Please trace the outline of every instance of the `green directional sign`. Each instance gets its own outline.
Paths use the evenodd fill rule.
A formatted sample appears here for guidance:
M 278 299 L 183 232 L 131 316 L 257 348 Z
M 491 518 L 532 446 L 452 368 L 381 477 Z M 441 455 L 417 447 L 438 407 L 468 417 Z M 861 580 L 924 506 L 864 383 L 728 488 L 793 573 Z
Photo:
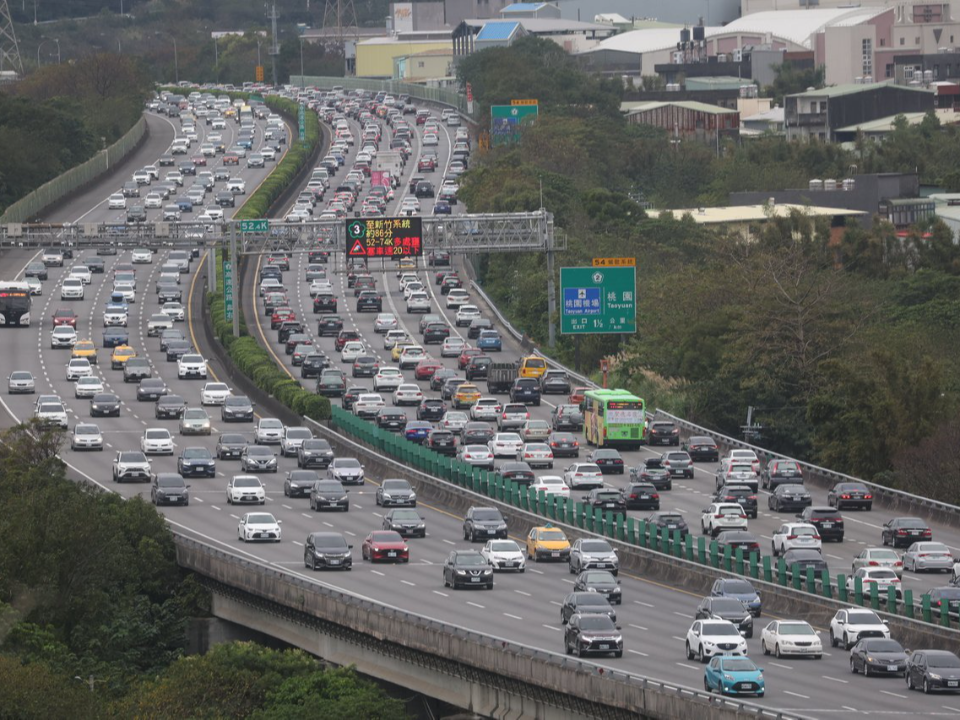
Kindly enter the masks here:
M 580 267 L 576 268 L 561 268 L 560 274 L 561 296 L 561 334 L 636 333 L 636 276 L 634 267 Z
M 265 233 L 269 231 L 269 220 L 265 218 L 261 219 L 240 220 L 239 227 L 241 233 Z
M 299 135 L 299 139 L 301 142 L 305 141 L 305 105 L 301 103 L 299 106 L 298 115 Z
M 225 320 L 229 321 L 233 321 L 234 312 L 233 299 L 234 285 L 233 266 L 231 260 L 223 261 L 224 297 L 224 304 Z
M 538 105 L 533 101 L 528 101 L 532 104 L 506 105 L 499 105 L 491 106 L 491 144 L 495 146 L 515 144 L 520 141 L 523 126 L 531 124 L 536 121 L 538 114 Z

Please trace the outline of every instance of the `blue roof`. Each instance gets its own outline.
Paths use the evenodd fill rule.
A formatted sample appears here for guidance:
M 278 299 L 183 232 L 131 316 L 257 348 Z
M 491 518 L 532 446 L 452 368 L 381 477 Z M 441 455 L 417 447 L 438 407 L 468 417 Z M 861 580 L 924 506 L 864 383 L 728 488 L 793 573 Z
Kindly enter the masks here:
M 518 28 L 521 23 L 514 21 L 504 21 L 500 22 L 489 22 L 485 24 L 475 38 L 476 41 L 497 41 L 508 40 Z
M 500 12 L 529 12 L 537 10 L 547 4 L 546 2 L 532 3 L 524 3 L 514 3 L 503 8 Z

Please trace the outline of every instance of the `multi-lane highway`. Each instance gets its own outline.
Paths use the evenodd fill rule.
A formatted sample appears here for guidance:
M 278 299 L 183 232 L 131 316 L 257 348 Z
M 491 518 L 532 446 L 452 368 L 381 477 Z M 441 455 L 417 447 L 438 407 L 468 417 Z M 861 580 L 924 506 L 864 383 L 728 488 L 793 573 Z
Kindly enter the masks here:
M 191 480 L 191 505 L 162 509 L 172 525 L 222 549 L 253 558 L 311 580 L 478 631 L 505 637 L 548 651 L 563 652 L 559 607 L 574 582 L 564 565 L 531 565 L 524 575 L 498 575 L 493 592 L 453 591 L 443 587 L 440 566 L 451 549 L 468 545 L 462 540 L 461 519 L 439 507 L 419 507 L 427 526 L 427 538 L 410 541 L 412 559 L 408 565 L 370 565 L 359 560 L 359 544 L 368 532 L 379 527 L 383 512 L 374 504 L 375 477 L 363 488 L 352 490 L 349 513 L 312 512 L 306 499 L 286 499 L 281 489 L 285 472 L 296 468 L 295 460 L 279 458 L 279 473 L 260 476 L 267 488 L 267 509 L 283 521 L 284 542 L 274 545 L 244 545 L 237 540 L 237 521 L 244 510 L 225 504 L 226 479 L 240 470 L 236 461 L 219 461 L 216 478 Z M 823 660 L 761 660 L 767 678 L 767 696 L 758 702 L 767 707 L 819 717 L 844 717 L 859 714 L 930 716 L 956 716 L 960 711 L 960 699 L 949 696 L 926 696 L 906 691 L 902 680 L 850 675 L 845 652 L 829 648 Z M 683 641 L 699 598 L 681 590 L 622 573 L 623 605 L 617 608 L 626 646 L 623 659 L 598 659 L 599 664 L 691 687 L 702 686 L 703 666 L 685 659 Z M 37 393 L 58 393 L 68 408 L 71 426 L 78 420 L 89 421 L 89 401 L 74 399 L 73 384 L 64 378 L 69 352 L 49 348 L 50 312 L 60 304 L 58 286 L 71 264 L 52 270 L 41 297 L 35 299 L 35 324 L 27 330 L 5 330 L 18 338 L 0 353 L 0 367 L 6 374 L 17 369 L 31 369 L 37 377 Z M 164 426 L 176 435 L 177 421 L 154 419 L 153 403 L 136 401 L 136 385 L 123 383 L 121 371 L 110 370 L 108 351 L 101 349 L 97 373 L 123 401 L 121 418 L 96 419 L 108 444 L 102 453 L 63 452 L 74 472 L 125 496 L 148 495 L 145 485 L 110 483 L 110 463 L 116 451 L 137 449 L 144 429 Z M 146 337 L 146 320 L 160 308 L 152 288 L 165 254 L 161 251 L 152 264 L 137 267 L 138 296 L 130 317 L 131 342 L 175 392 L 196 405 L 202 381 L 177 380 L 175 363 L 167 363 L 156 338 Z M 309 532 L 327 529 L 343 532 L 354 544 L 355 569 L 350 573 L 312 573 L 303 568 L 303 540 Z M 847 516 L 847 541 L 823 549 L 835 570 L 849 565 L 849 558 L 863 547 L 879 544 L 880 511 Z M 106 273 L 94 276 L 85 300 L 71 303 L 79 316 L 79 337 L 91 336 L 99 343 L 100 313 L 110 289 L 113 264 L 130 260 L 129 253 L 107 258 Z M 713 482 L 711 469 L 703 467 L 693 480 L 676 481 L 663 507 L 683 510 L 694 527 Z M 373 334 L 373 315 L 356 315 L 352 293 L 347 293 L 341 253 L 332 259 L 330 279 L 341 288 L 341 312 L 385 363 L 381 336 Z M 178 437 L 175 455 L 153 458 L 154 472 L 175 472 L 177 454 L 185 447 L 199 445 L 212 449 L 220 432 L 243 432 L 252 442 L 252 424 L 222 425 L 217 409 L 211 408 L 214 430 L 210 437 Z M 276 343 L 276 333 L 263 326 L 250 271 L 241 297 L 248 324 L 276 353 L 280 362 L 289 362 Z M 393 312 L 416 338 L 416 320 L 405 314 L 393 266 L 375 276 L 385 299 L 384 312 Z M 297 312 L 314 325 L 304 276 L 306 255 L 294 255 L 286 281 Z M 1 400 L 15 422 L 32 416 L 34 397 L 4 395 Z M 195 340 L 202 313 L 198 292 L 189 292 L 187 334 Z M 4 279 L 19 276 L 32 254 L 15 250 L 6 256 Z M 116 217 L 102 205 L 109 191 L 70 218 L 75 221 L 86 211 L 91 221 Z M 749 525 L 754 532 L 768 537 L 779 519 L 764 512 Z M 198 261 L 183 279 L 184 290 L 198 290 Z M 935 536 L 957 548 L 960 539 L 948 529 L 934 526 Z M 521 350 L 505 337 L 503 359 L 516 358 Z M 449 158 L 450 142 L 442 133 L 439 153 L 443 167 Z M 330 337 L 316 341 L 331 358 L 338 359 Z M 749 643 L 751 656 L 760 657 L 759 632 Z M 627 454 L 627 463 L 634 464 L 651 451 Z M 530 415 L 545 418 L 551 407 L 546 403 Z M 434 312 L 447 312 L 437 296 L 433 296 Z M 391 210 L 405 193 L 399 192 Z

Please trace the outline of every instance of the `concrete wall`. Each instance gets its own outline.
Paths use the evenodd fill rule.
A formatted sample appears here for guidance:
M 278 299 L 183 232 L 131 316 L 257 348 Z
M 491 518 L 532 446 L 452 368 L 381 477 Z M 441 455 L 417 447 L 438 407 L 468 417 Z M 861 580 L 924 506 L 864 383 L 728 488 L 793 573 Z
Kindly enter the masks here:
M 452 40 L 445 41 L 405 42 L 362 42 L 357 44 L 356 72 L 357 78 L 392 78 L 395 59 L 430 50 L 443 50 L 452 49 Z

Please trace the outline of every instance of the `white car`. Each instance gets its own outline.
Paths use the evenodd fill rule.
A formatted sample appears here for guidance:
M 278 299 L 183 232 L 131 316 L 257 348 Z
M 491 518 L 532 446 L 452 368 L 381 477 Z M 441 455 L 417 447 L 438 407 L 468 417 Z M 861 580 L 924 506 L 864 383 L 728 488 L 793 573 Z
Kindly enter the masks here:
M 792 549 L 814 549 L 822 552 L 822 542 L 817 528 L 811 524 L 792 522 L 781 525 L 773 534 L 771 543 L 773 556 L 776 557 Z
M 67 277 L 62 282 L 60 295 L 62 300 L 82 300 L 84 297 L 84 282 L 78 278 L 72 277 Z
M 265 489 L 262 483 L 258 477 L 254 475 L 236 475 L 229 480 L 226 491 L 226 502 L 229 504 L 243 504 L 248 503 L 261 504 L 265 504 Z
M 66 370 L 66 379 L 69 381 L 76 381 L 80 378 L 89 376 L 93 374 L 93 369 L 88 359 L 84 358 L 73 358 L 68 363 Z
M 862 633 L 871 633 L 867 636 L 890 638 L 890 631 L 886 624 L 872 610 L 857 608 L 839 610 L 832 619 L 830 625 L 830 639 L 832 648 L 841 645 L 848 651 L 860 638 Z
M 102 320 L 104 327 L 127 327 L 129 315 L 126 304 L 109 304 L 104 311 Z M 148 335 L 149 333 L 149 323 L 148 325 Z
M 353 363 L 359 356 L 368 354 L 365 346 L 362 342 L 356 341 L 353 341 L 344 343 L 341 353 L 341 362 L 346 363 Z
M 443 358 L 448 358 L 459 357 L 463 350 L 469 347 L 469 344 L 459 337 L 453 336 L 445 339 L 442 344 L 440 352 L 440 356 Z
M 430 308 L 430 302 L 429 298 L 425 292 L 413 293 L 406 301 L 406 313 L 425 312 L 429 312 Z
M 490 470 L 494 470 L 495 459 L 493 454 L 487 446 L 476 444 L 468 444 L 459 446 L 457 454 L 457 459 L 462 462 L 475 467 L 484 468 Z
M 501 432 L 495 434 L 493 438 L 488 442 L 488 448 L 495 457 L 504 457 L 515 458 L 518 452 L 520 452 L 524 444 L 522 439 L 517 433 L 507 432 Z
M 419 405 L 422 401 L 424 396 L 418 385 L 410 383 L 405 383 L 397 386 L 392 397 L 392 403 L 395 406 L 408 405 Z M 374 385 L 374 390 L 379 389 L 378 384 L 375 380 Z
M 502 407 L 499 400 L 494 397 L 481 397 L 470 408 L 470 418 L 477 421 L 495 421 L 502 410 Z
M 97 394 L 104 392 L 104 386 L 99 377 L 92 375 L 83 376 L 78 378 L 75 387 L 75 398 L 90 398 Z
M 179 186 L 183 186 L 183 175 L 178 171 L 171 171 L 166 173 L 164 177 L 164 181 L 168 183 L 173 183 Z
M 88 423 L 78 423 L 75 427 L 71 439 L 71 449 L 75 450 L 87 449 L 103 451 L 103 437 L 99 428 L 96 424 Z
M 144 200 L 144 209 L 158 209 L 162 207 L 163 201 L 163 197 L 160 193 L 152 192 L 147 194 Z
M 379 411 L 386 405 L 382 396 L 376 393 L 361 393 L 354 402 L 353 407 L 353 413 L 359 417 L 375 417 Z
M 459 435 L 468 421 L 468 417 L 465 412 L 454 410 L 448 410 L 442 417 L 438 424 L 439 428 L 453 432 L 455 434 Z
M 182 217 L 182 212 L 179 206 L 170 204 L 164 207 L 162 211 L 162 221 L 166 222 L 169 221 L 180 221 Z
M 481 318 L 481 314 L 479 308 L 475 305 L 469 304 L 465 304 L 460 306 L 456 314 L 455 323 L 459 327 L 469 326 L 473 320 Z
M 115 209 L 126 210 L 126 197 L 121 193 L 114 193 L 109 196 L 108 201 L 108 209 Z
M 403 286 L 403 295 L 405 300 L 409 299 L 412 294 L 419 292 L 427 292 L 422 282 L 417 280 L 409 282 Z
M 260 297 L 264 297 L 268 293 L 275 292 L 286 293 L 286 289 L 280 280 L 274 277 L 267 277 L 262 279 L 259 286 L 259 293 Z
M 373 379 L 373 389 L 376 393 L 382 390 L 396 390 L 403 382 L 404 378 L 402 373 L 399 369 L 392 367 L 385 367 L 380 369 Z
M 246 189 L 245 180 L 238 177 L 227 179 L 226 186 L 226 190 L 235 194 L 246 194 Z
M 570 489 L 561 476 L 545 475 L 537 478 L 531 487 L 534 493 L 544 492 L 547 496 L 554 495 L 570 498 Z
M 38 296 L 42 295 L 42 283 L 39 278 L 33 277 L 24 278 L 24 282 L 29 286 L 29 290 L 31 295 Z
M 496 539 L 488 541 L 480 551 L 481 556 L 493 567 L 494 571 L 515 571 L 519 573 L 525 573 L 525 556 L 519 545 L 514 540 L 506 539 Z
M 852 563 L 851 572 L 855 572 L 859 567 L 882 567 L 890 569 L 902 576 L 904 565 L 901 557 L 896 551 L 886 548 L 867 548 L 861 551 L 854 559 Z
M 747 514 L 739 503 L 713 503 L 704 510 L 701 517 L 701 534 L 715 536 L 722 530 L 747 530 Z
M 420 346 L 414 344 L 403 349 L 400 354 L 398 361 L 399 369 L 414 369 L 421 360 L 427 359 L 427 352 Z
M 898 598 L 902 596 L 901 578 L 890 568 L 860 568 L 852 575 L 847 578 L 846 583 L 847 592 L 851 594 L 855 592 L 856 578 L 861 578 L 862 593 L 866 597 L 870 596 L 877 591 L 882 602 L 886 600 L 888 593 L 888 588 L 893 587 Z
M 822 642 L 819 635 L 808 622 L 800 620 L 773 620 L 761 632 L 761 649 L 764 655 L 772 653 L 778 658 L 786 656 L 809 656 L 815 659 L 821 659 L 823 652 Z
M 125 281 L 119 281 L 114 283 L 113 292 L 122 295 L 125 302 L 129 304 L 135 303 L 136 297 L 135 285 L 133 282 Z
M 255 444 L 279 444 L 283 433 L 284 424 L 280 420 L 273 418 L 262 418 L 258 423 L 255 433 Z
M 40 403 L 38 399 L 38 404 L 35 413 L 37 420 L 44 424 L 50 424 L 57 425 L 65 430 L 68 426 L 67 414 L 63 404 L 58 401 L 52 401 Z
M 51 349 L 64 348 L 71 348 L 77 343 L 77 334 L 74 328 L 66 325 L 62 325 L 54 328 L 51 334 Z
M 386 333 L 391 330 L 397 329 L 398 325 L 398 319 L 393 313 L 379 313 L 374 323 L 374 329 L 376 333 Z
M 469 296 L 466 290 L 459 288 L 452 288 L 448 294 L 446 300 L 446 305 L 447 309 L 458 308 L 468 303 L 469 301 Z
M 401 290 L 405 290 L 408 285 L 412 283 L 420 283 L 422 288 L 422 282 L 420 278 L 414 273 L 406 273 L 401 276 L 399 281 L 399 285 Z
M 208 382 L 203 387 L 201 391 L 201 404 L 217 406 L 223 405 L 227 397 L 231 396 L 231 390 L 227 384 L 220 382 Z
M 311 298 L 315 298 L 321 294 L 332 293 L 333 291 L 332 285 L 327 280 L 316 280 L 311 283 L 308 290 L 308 293 Z
M 145 430 L 140 441 L 140 446 L 141 450 L 145 455 L 158 454 L 173 454 L 174 450 L 174 442 L 173 437 L 167 429 L 163 428 L 150 428 Z
M 310 440 L 314 438 L 313 432 L 308 427 L 286 426 L 284 430 L 280 443 L 280 454 L 285 457 L 297 456 L 298 450 L 305 440 Z
M 207 379 L 207 364 L 205 360 L 201 355 L 195 354 L 184 354 L 178 361 L 178 378 L 182 380 L 191 378 L 198 379 Z
M 729 655 L 746 656 L 748 652 L 746 639 L 742 637 L 738 628 L 731 622 L 724 620 L 704 619 L 695 621 L 687 632 L 685 644 L 686 656 L 688 660 L 698 659 L 705 664 L 710 658 L 716 655 Z
M 281 542 L 280 522 L 270 513 L 256 512 L 258 513 L 247 513 L 240 518 L 238 526 L 238 537 L 242 542 L 261 541 Z
M 148 337 L 159 337 L 164 330 L 171 329 L 174 327 L 173 321 L 170 317 L 162 313 L 157 313 L 150 316 L 147 325 L 147 333 Z M 107 324 L 106 312 L 104 318 L 104 324 Z
M 532 468 L 537 467 L 544 467 L 549 469 L 553 469 L 554 463 L 554 455 L 549 445 L 541 442 L 527 443 L 524 445 L 522 450 L 517 454 L 517 460 L 525 462 Z
M 747 449 L 732 449 L 724 460 L 728 460 L 733 464 L 743 463 L 750 464 L 755 472 L 759 473 L 760 469 L 760 461 L 754 450 Z
M 92 274 L 88 267 L 84 265 L 76 266 L 70 269 L 69 273 L 69 277 L 78 278 L 82 281 L 84 285 L 89 285 L 92 281 Z
M 384 340 L 384 350 L 392 350 L 398 342 L 410 342 L 411 338 L 406 331 L 398 329 L 399 330 L 391 330 L 386 333 Z
M 184 321 L 185 317 L 185 310 L 180 302 L 171 301 L 163 304 L 160 310 L 161 313 L 169 317 L 174 321 Z
M 602 488 L 604 484 L 602 472 L 597 464 L 593 463 L 573 463 L 564 470 L 563 479 L 572 490 Z
M 131 257 L 131 262 L 134 264 L 152 264 L 153 254 L 151 250 L 141 248 L 133 250 Z

